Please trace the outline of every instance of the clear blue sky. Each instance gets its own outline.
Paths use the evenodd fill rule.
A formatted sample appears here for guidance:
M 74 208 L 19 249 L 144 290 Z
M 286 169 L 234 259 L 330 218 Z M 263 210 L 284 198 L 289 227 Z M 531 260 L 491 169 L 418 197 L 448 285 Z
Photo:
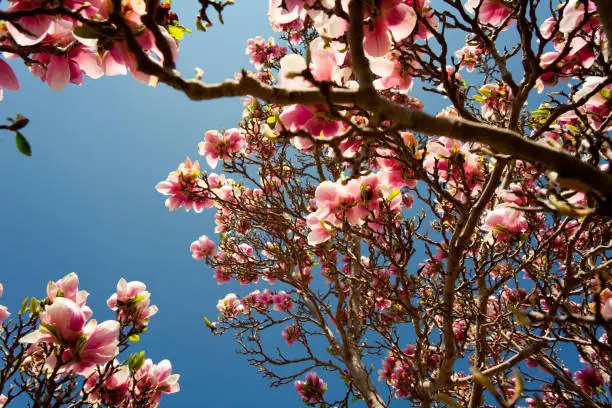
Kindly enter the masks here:
M 80 87 L 69 85 L 61 94 L 52 90 L 16 61 L 10 61 L 21 83 L 20 92 L 6 92 L 0 107 L 0 118 L 22 113 L 32 120 L 24 132 L 32 144 L 33 158 L 28 158 L 17 153 L 12 133 L 0 133 L 0 170 L 3 175 L 3 202 L 0 214 L 0 280 L 6 288 L 0 302 L 15 313 L 24 296 L 44 297 L 46 284 L 72 271 L 79 273 L 82 288 L 91 292 L 89 302 L 98 321 L 113 318 L 105 303 L 120 278 L 144 281 L 151 292 L 153 303 L 159 307 L 148 332 L 134 350 L 145 349 L 152 360 L 170 359 L 176 372 L 181 374 L 181 393 L 163 397 L 163 407 L 238 407 L 246 404 L 256 407 L 281 407 L 302 405 L 292 387 L 271 391 L 267 384 L 245 360 L 234 353 L 236 346 L 231 336 L 213 337 L 202 321 L 203 316 L 217 317 L 216 301 L 234 288 L 226 286 L 218 287 L 208 266 L 190 259 L 189 244 L 201 234 L 213 235 L 213 213 L 197 214 L 183 212 L 169 213 L 164 206 L 164 198 L 153 189 L 187 155 L 197 159 L 197 144 L 207 129 L 236 126 L 243 109 L 239 99 L 195 103 L 163 84 L 154 90 L 128 77 L 104 77 L 98 80 L 88 80 Z M 225 13 L 225 26 L 217 25 L 207 32 L 187 36 L 181 47 L 179 67 L 185 76 L 192 76 L 196 65 L 205 70 L 205 81 L 214 82 L 230 77 L 241 68 L 249 66 L 244 50 L 247 39 L 259 35 L 266 37 L 272 34 L 267 18 L 267 1 L 239 1 Z M 193 27 L 197 1 L 174 1 L 185 26 Z

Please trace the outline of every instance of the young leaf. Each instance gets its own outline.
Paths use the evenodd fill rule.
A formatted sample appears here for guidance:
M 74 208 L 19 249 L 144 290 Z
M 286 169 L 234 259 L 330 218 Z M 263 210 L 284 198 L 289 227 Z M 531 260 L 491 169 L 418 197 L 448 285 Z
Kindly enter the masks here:
M 21 133 L 17 131 L 16 134 L 16 144 L 19 151 L 23 154 L 27 156 L 31 156 L 32 155 L 31 151 L 31 147 L 29 143 L 25 137 Z
M 143 365 L 145 361 L 145 353 L 146 352 L 142 351 L 134 354 L 130 354 L 129 358 L 128 359 L 128 365 L 129 369 L 133 372 L 138 371 Z

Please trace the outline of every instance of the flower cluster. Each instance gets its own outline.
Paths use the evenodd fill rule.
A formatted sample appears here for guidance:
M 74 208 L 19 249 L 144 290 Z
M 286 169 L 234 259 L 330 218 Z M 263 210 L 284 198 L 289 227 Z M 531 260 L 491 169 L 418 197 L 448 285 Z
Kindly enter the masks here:
M 61 91 L 69 82 L 78 85 L 82 84 L 84 75 L 95 80 L 103 76 L 124 75 L 130 72 L 135 79 L 146 84 L 153 85 L 157 84 L 157 79 L 138 70 L 136 56 L 128 50 L 127 42 L 109 25 L 105 24 L 109 19 L 113 11 L 112 2 L 108 1 L 85 2 L 77 0 L 64 3 L 66 12 L 55 15 L 46 13 L 28 15 L 8 21 L 0 31 L 0 42 L 10 47 L 29 47 L 36 51 L 27 59 L 31 72 L 56 91 Z M 152 31 L 144 25 L 142 18 L 147 12 L 145 2 L 138 0 L 123 0 L 121 9 L 126 22 L 137 34 L 136 39 L 144 53 L 161 62 L 167 57 L 160 49 Z M 30 11 L 50 8 L 51 4 L 41 0 L 11 0 L 6 13 L 26 13 Z M 19 84 L 11 68 L 4 61 L 0 60 L 0 89 L 19 90 Z M 156 25 L 156 31 L 164 38 L 172 59 L 177 59 L 178 41 L 166 30 L 173 22 L 167 21 L 162 25 Z M 5 58 L 18 58 L 19 54 L 5 53 Z M 94 22 L 92 26 L 88 25 L 88 21 Z
M 94 371 L 96 366 L 111 361 L 118 353 L 118 336 L 120 329 L 119 322 L 111 320 L 98 324 L 96 320 L 87 320 L 92 316 L 92 311 L 85 303 L 88 293 L 78 290 L 78 277 L 74 272 L 56 282 L 50 282 L 47 289 L 48 302 L 40 314 L 40 325 L 38 329 L 20 339 L 21 343 L 36 345 L 43 343 L 51 346 L 56 352 L 48 357 L 46 362 L 52 369 L 57 364 L 61 364 L 64 371 L 73 371 L 79 374 L 87 375 Z M 36 346 L 30 349 L 35 350 Z
M 324 395 L 327 389 L 327 384 L 322 380 L 321 380 L 317 374 L 313 372 L 309 372 L 306 376 L 304 381 L 299 380 L 294 383 L 294 387 L 302 400 L 307 404 L 316 404 L 324 401 Z
M 133 326 L 133 331 L 137 334 L 143 332 L 147 327 L 149 323 L 150 317 L 157 313 L 157 307 L 150 305 L 150 293 L 146 290 L 146 286 L 143 282 L 135 281 L 128 282 L 122 278 L 118 282 L 116 292 L 108 299 L 107 304 L 109 308 L 117 313 L 117 319 L 123 326 Z
M 275 292 L 267 289 L 263 291 L 256 290 L 240 300 L 235 293 L 228 293 L 224 298 L 219 300 L 217 304 L 217 308 L 224 319 L 230 319 L 235 318 L 240 314 L 247 314 L 254 310 L 260 313 L 266 313 L 271 305 L 275 311 L 284 312 L 292 311 L 294 304 L 291 295 L 284 291 Z
M 127 364 L 117 361 L 120 352 L 129 346 L 127 336 L 121 336 L 125 330 L 130 335 L 135 330 L 140 333 L 146 329 L 149 319 L 156 311 L 156 306 L 149 306 L 149 293 L 143 283 L 120 280 L 117 286 L 117 291 L 108 301 L 109 307 L 117 312 L 117 320 L 109 320 L 98 324 L 96 320 L 91 319 L 93 312 L 86 304 L 88 292 L 79 289 L 79 278 L 74 272 L 56 281 L 51 281 L 47 286 L 47 297 L 41 301 L 34 298 L 25 301 L 17 319 L 8 323 L 8 331 L 2 333 L 5 344 L 15 343 L 6 353 L 12 364 L 20 367 L 20 378 L 31 377 L 25 385 L 11 385 L 8 395 L 0 395 L 0 408 L 15 397 L 14 387 L 26 387 L 24 391 L 39 403 L 53 401 L 54 391 L 59 384 L 71 393 L 81 386 L 84 392 L 82 403 L 89 405 L 101 404 L 129 408 L 158 405 L 162 395 L 179 391 L 177 374 L 172 375 L 171 363 L 166 359 L 156 365 L 144 358 L 144 352 L 131 356 Z M 45 382 L 40 384 L 39 390 L 51 389 L 51 394 L 47 395 L 42 390 L 32 394 L 28 387 L 38 387 L 38 378 L 43 378 Z M 18 355 L 12 355 L 19 343 L 26 345 L 25 352 Z M 6 382 L 15 372 L 11 366 L 11 371 L 0 370 Z M 23 317 L 27 306 L 31 318 L 27 324 Z M 18 338 L 11 338 L 15 333 L 21 333 Z
M 363 225 L 367 219 L 374 221 L 384 208 L 382 204 L 386 203 L 391 211 L 400 210 L 402 204 L 401 195 L 397 194 L 392 186 L 381 184 L 380 176 L 385 173 L 379 173 L 348 180 L 345 184 L 342 180 L 335 182 L 324 181 L 317 188 L 315 192 L 315 205 L 317 210 L 307 216 L 307 223 L 311 231 L 308 236 L 308 244 L 315 245 L 325 242 L 331 238 L 335 228 L 341 228 L 343 219 L 352 225 Z
M 257 38 L 247 40 L 246 55 L 250 55 L 250 62 L 258 69 L 265 67 L 269 67 L 280 60 L 284 56 L 288 53 L 286 47 L 281 47 L 276 44 L 273 38 L 269 38 L 267 42 L 261 37 L 255 37 Z
M 127 366 L 120 366 L 113 374 L 102 381 L 99 373 L 95 372 L 89 376 L 85 384 L 85 390 L 89 393 L 88 402 L 95 404 L 100 403 L 109 406 L 121 406 L 132 407 L 141 406 L 158 407 L 163 394 L 171 394 L 180 391 L 180 387 L 178 383 L 180 376 L 172 373 L 171 363 L 167 360 L 162 360 L 158 364 L 154 364 L 151 359 L 141 360 L 142 366 L 138 368 Z

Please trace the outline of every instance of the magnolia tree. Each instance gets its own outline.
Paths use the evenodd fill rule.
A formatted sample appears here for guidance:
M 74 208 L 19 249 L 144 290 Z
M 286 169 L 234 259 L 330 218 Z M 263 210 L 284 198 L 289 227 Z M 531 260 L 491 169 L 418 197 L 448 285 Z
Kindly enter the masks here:
M 205 320 L 214 335 L 233 332 L 241 352 L 274 386 L 292 384 L 305 405 L 344 406 L 361 399 L 369 408 L 409 403 L 422 406 L 570 406 L 602 407 L 612 404 L 612 10 L 603 0 L 269 0 L 269 16 L 277 37 L 267 41 L 259 37 L 246 41 L 254 72 L 244 70 L 221 84 L 202 83 L 202 70 L 187 80 L 174 67 L 181 38 L 190 31 L 180 24 L 168 0 L 16 1 L 3 13 L 1 49 L 7 58 L 21 58 L 32 72 L 57 91 L 84 78 L 131 73 L 138 80 L 153 86 L 161 82 L 198 101 L 232 96 L 244 96 L 244 111 L 237 128 L 207 130 L 197 149 L 210 168 L 222 167 L 222 174 L 203 172 L 198 161 L 186 160 L 157 186 L 169 209 L 215 210 L 215 240 L 203 235 L 190 246 L 195 260 L 205 260 L 219 285 L 233 280 L 243 285 L 239 294 L 229 293 L 216 304 L 220 313 L 216 321 Z M 117 350 L 105 354 L 105 361 L 83 360 L 79 350 L 87 344 L 86 313 L 64 339 L 64 323 L 52 320 L 58 297 L 35 303 L 30 320 L 19 320 L 17 332 L 5 330 L 22 345 L 18 353 L 7 346 L 5 356 L 22 356 L 19 365 L 9 360 L 4 370 L 19 376 L 14 390 L 40 399 L 40 395 L 56 398 L 58 405 L 76 399 L 76 406 L 107 390 L 120 390 L 120 404 L 98 397 L 103 405 L 138 405 L 143 395 L 175 390 L 173 383 L 143 392 L 141 370 L 155 370 L 148 362 L 138 370 L 128 361 L 128 369 L 112 359 Z M 200 0 L 197 28 L 206 29 L 233 1 Z M 0 61 L 0 86 L 13 91 L 19 85 L 7 63 Z M 18 369 L 35 359 L 38 378 Z M 25 123 L 21 116 L 5 127 L 17 133 Z M 63 401 L 55 396 L 63 389 L 73 390 Z M 327 390 L 331 376 L 341 379 Z M 418 87 L 420 101 L 410 91 Z

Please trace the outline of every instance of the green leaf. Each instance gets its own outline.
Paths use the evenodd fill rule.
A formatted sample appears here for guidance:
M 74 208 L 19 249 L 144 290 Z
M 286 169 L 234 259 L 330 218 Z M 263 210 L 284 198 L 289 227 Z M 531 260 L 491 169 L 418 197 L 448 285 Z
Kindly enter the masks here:
M 389 203 L 391 203 L 397 196 L 401 194 L 401 190 L 399 189 L 397 189 L 393 191 L 386 200 Z
M 17 131 L 16 134 L 16 144 L 19 151 L 23 154 L 27 156 L 31 156 L 32 155 L 31 151 L 31 147 L 29 143 L 25 137 L 21 133 Z
M 140 335 L 138 334 L 133 334 L 128 337 L 128 340 L 133 343 L 137 343 L 140 339 Z
M 57 327 L 54 325 L 47 324 L 43 323 L 41 323 L 39 329 L 40 331 L 44 333 L 51 334 L 55 339 L 59 341 L 63 341 L 59 331 Z
M 493 94 L 491 90 L 484 88 L 480 88 L 478 92 L 485 97 L 489 98 Z
M 176 24 L 168 26 L 168 33 L 174 38 L 179 41 L 183 39 L 184 38 L 184 34 L 191 34 L 192 32 L 191 30 L 179 24 Z
M 132 298 L 128 299 L 127 303 L 130 304 L 134 304 L 142 301 L 146 299 L 145 296 L 141 295 L 138 295 Z
M 146 352 L 142 351 L 140 352 L 135 354 L 131 354 L 128 359 L 128 365 L 129 369 L 133 372 L 138 370 L 144 365 L 145 359 L 145 353 Z
M 37 299 L 33 297 L 33 298 L 30 299 L 29 306 L 29 310 L 31 314 L 35 314 L 37 312 L 39 303 Z
M 29 298 L 26 297 L 22 302 L 21 306 L 19 310 L 18 314 L 21 315 L 25 312 L 28 306 L 28 302 Z
M 177 27 L 175 26 L 168 26 L 168 31 L 171 36 L 177 40 L 182 40 L 184 36 L 183 32 Z
M 77 340 L 76 345 L 76 349 L 77 353 L 83 348 L 87 341 L 87 335 L 83 333 L 84 334 L 81 334 Z

